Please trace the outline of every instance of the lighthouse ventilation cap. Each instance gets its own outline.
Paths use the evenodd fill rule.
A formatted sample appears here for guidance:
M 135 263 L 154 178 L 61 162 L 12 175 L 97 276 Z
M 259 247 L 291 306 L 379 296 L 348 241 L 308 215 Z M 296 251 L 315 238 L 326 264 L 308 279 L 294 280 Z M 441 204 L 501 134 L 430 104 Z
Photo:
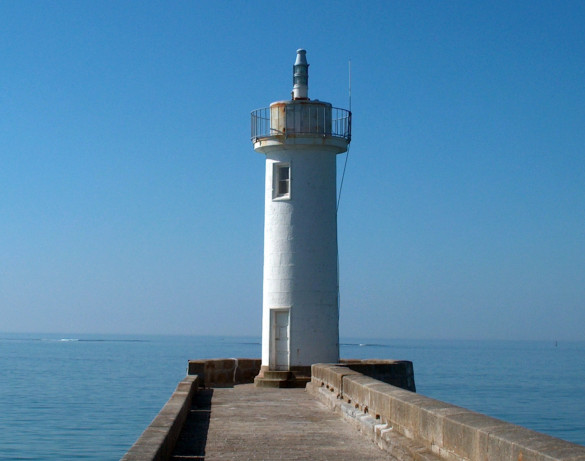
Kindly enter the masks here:
M 308 69 L 309 65 L 306 59 L 306 49 L 298 49 L 297 52 L 296 60 L 293 66 L 293 99 L 308 99 Z

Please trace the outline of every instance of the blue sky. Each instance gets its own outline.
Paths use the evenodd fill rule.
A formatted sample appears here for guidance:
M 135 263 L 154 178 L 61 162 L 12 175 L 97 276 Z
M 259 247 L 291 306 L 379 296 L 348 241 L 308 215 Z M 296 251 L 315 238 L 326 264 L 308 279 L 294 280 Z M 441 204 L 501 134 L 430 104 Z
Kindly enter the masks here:
M 290 97 L 295 49 L 306 48 L 310 69 L 310 96 L 348 108 L 348 60 L 352 70 L 353 137 L 339 213 L 342 336 L 408 338 L 585 339 L 585 3 L 579 1 L 489 2 L 255 2 L 1 1 L 0 6 L 0 224 L 0 332 L 32 332 L 203 334 L 260 334 L 262 284 L 264 161 L 250 143 L 250 111 Z

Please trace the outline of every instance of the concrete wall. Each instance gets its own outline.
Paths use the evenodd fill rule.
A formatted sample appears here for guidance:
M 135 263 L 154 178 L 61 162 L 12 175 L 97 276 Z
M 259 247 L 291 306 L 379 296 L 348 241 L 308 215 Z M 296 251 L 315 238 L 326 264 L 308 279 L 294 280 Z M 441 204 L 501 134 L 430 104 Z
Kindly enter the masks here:
M 261 359 L 237 358 L 229 359 L 190 360 L 188 364 L 188 375 L 198 375 L 201 387 L 232 387 L 236 384 L 253 383 L 254 377 L 258 375 L 261 365 Z
M 189 412 L 192 399 L 199 386 L 199 380 L 196 374 L 183 379 L 179 384 L 169 400 L 131 448 L 122 459 L 122 461 L 163 461 L 170 458 Z
M 312 379 L 306 388 L 332 408 L 342 414 L 379 445 L 402 460 L 497 461 L 585 461 L 585 447 L 552 437 L 462 408 L 401 389 L 366 376 L 345 366 L 325 364 L 312 365 Z
M 371 359 L 365 360 L 349 359 L 351 360 L 343 359 L 339 362 L 352 370 L 385 383 L 407 390 L 414 392 L 416 391 L 413 365 L 411 361 L 399 360 L 381 360 Z

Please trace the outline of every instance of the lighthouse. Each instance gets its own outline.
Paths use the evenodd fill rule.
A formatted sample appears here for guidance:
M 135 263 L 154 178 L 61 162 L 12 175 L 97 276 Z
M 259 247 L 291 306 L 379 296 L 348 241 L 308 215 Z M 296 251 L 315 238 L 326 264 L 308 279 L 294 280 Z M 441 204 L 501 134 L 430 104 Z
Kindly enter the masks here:
M 314 363 L 334 363 L 339 361 L 339 305 L 337 221 L 336 155 L 347 151 L 351 137 L 351 113 L 322 101 L 310 99 L 308 91 L 308 66 L 305 49 L 299 49 L 293 67 L 293 87 L 290 100 L 273 102 L 269 107 L 253 111 L 251 115 L 251 134 L 254 150 L 264 155 L 266 160 L 262 330 L 262 367 L 256 383 L 276 382 L 284 387 L 310 374 L 310 366 Z

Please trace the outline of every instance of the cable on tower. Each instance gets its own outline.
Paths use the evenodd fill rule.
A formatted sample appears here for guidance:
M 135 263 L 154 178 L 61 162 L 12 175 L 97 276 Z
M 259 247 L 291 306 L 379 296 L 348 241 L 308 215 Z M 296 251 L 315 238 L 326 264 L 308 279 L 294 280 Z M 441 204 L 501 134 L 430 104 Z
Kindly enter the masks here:
M 341 179 L 337 203 L 336 211 L 340 210 L 339 209 L 340 202 L 344 179 L 347 167 L 348 160 L 350 151 L 350 145 L 348 144 L 347 148 L 345 161 Z M 349 111 L 351 115 L 351 58 L 348 63 L 349 71 L 349 84 L 348 88 L 349 106 Z

